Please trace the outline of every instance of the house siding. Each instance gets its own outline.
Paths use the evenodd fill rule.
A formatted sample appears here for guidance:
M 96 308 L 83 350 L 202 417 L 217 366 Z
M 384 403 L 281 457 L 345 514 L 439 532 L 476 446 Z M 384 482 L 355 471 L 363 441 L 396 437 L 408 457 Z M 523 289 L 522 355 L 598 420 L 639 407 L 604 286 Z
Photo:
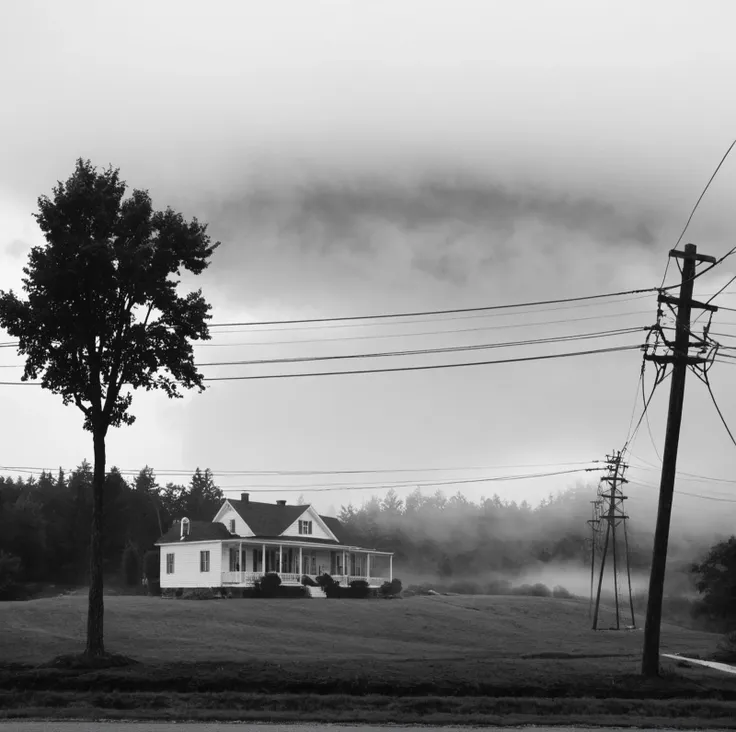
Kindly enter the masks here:
M 160 587 L 165 588 L 198 588 L 217 587 L 221 586 L 222 559 L 221 544 L 218 540 L 211 542 L 171 544 L 161 545 L 160 578 Z M 209 572 L 200 572 L 200 551 L 210 551 L 210 567 Z M 174 554 L 174 574 L 167 574 L 167 554 Z
M 311 507 L 307 507 L 304 514 L 291 524 L 282 534 L 282 537 L 297 540 L 303 536 L 308 536 L 312 538 L 335 540 L 334 536 L 324 530 L 318 515 Z M 312 521 L 312 534 L 308 535 L 299 534 L 299 520 Z

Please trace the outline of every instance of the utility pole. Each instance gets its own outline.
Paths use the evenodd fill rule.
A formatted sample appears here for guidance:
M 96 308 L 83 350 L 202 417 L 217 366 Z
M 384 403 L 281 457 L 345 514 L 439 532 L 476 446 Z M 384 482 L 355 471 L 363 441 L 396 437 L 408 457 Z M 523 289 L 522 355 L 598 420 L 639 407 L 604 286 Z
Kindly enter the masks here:
M 715 312 L 717 307 L 692 300 L 696 261 L 715 263 L 715 258 L 697 253 L 695 244 L 686 244 L 684 251 L 670 250 L 669 257 L 683 259 L 681 286 L 679 299 L 660 293 L 657 302 L 677 306 L 676 331 L 673 353 L 669 355 L 645 354 L 644 358 L 661 364 L 673 364 L 672 379 L 663 457 L 657 517 L 654 540 L 645 627 L 642 663 L 642 674 L 649 677 L 658 676 L 661 621 L 666 563 L 680 430 L 683 410 L 685 379 L 688 366 L 705 361 L 705 359 L 689 355 L 690 341 L 690 315 L 693 307 Z

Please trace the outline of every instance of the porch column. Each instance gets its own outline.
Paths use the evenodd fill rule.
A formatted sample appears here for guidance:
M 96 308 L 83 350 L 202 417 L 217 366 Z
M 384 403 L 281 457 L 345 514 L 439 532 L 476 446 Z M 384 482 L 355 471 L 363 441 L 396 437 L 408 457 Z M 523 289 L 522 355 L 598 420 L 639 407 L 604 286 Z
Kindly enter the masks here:
M 303 551 L 301 545 L 299 548 L 299 574 L 305 574 L 303 568 Z
M 279 574 L 283 573 L 282 572 L 282 545 L 279 545 Z
M 346 557 L 346 553 L 343 549 L 343 554 L 342 571 L 343 575 L 347 578 L 347 574 Z
M 264 575 L 266 572 L 266 547 L 265 542 L 262 546 L 262 566 L 261 570 Z
M 366 553 L 366 577 L 369 582 L 370 580 L 370 561 L 371 555 L 368 553 Z
M 245 561 L 243 554 L 243 546 L 242 541 L 239 544 L 238 569 L 240 575 L 238 579 L 240 583 L 244 583 Z
M 392 581 L 393 577 L 392 571 L 393 555 L 390 555 L 389 562 L 390 560 L 390 568 L 389 566 L 390 572 L 389 581 Z

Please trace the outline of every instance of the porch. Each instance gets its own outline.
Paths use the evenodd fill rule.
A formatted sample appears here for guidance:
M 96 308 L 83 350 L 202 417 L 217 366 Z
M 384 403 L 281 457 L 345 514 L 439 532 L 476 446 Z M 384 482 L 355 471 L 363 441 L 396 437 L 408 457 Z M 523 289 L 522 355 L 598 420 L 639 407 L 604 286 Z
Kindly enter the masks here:
M 263 572 L 252 572 L 224 571 L 222 574 L 222 586 L 237 587 L 252 587 L 263 576 Z M 330 575 L 342 586 L 349 586 L 351 581 L 358 580 L 362 580 L 367 581 L 370 587 L 378 588 L 385 582 L 390 581 L 389 577 L 370 577 L 366 575 Z M 283 585 L 300 585 L 303 575 L 296 573 L 284 573 L 274 572 L 280 576 Z M 316 581 L 318 575 L 307 574 L 312 580 Z
M 385 582 L 391 580 L 393 574 L 392 557 L 390 553 L 374 551 L 359 548 L 311 543 L 307 544 L 292 542 L 248 539 L 223 543 L 222 572 L 222 586 L 250 587 L 267 572 L 280 575 L 283 585 L 299 585 L 304 575 L 314 580 L 320 575 L 329 574 L 344 587 L 354 580 L 366 580 L 371 587 L 379 587 Z

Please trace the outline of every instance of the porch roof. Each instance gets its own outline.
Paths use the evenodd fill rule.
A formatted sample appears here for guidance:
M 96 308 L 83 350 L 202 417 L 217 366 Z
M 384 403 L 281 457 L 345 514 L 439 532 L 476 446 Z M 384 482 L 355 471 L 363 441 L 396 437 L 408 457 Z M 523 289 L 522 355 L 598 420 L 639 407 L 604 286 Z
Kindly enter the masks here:
M 257 536 L 255 537 L 240 537 L 231 533 L 223 543 L 244 544 L 250 546 L 258 546 L 265 543 L 271 546 L 283 545 L 292 547 L 305 546 L 318 546 L 335 550 L 368 552 L 379 555 L 391 555 L 394 553 L 354 545 L 340 544 L 331 540 L 312 537 Z

